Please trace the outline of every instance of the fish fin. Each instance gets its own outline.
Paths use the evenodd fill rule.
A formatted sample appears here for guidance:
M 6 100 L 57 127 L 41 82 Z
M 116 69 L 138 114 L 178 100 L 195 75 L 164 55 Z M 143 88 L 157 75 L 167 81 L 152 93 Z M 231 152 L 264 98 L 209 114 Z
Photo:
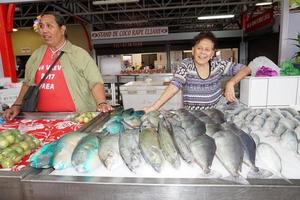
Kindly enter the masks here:
M 287 182 L 292 185 L 295 184 L 293 182 L 283 175 L 281 173 L 281 178 Z
M 247 177 L 248 178 L 265 178 L 270 177 L 274 174 L 270 171 L 265 169 L 259 168 L 258 167 L 258 171 L 252 169 L 248 172 Z
M 207 173 L 202 173 L 199 175 L 197 176 L 200 178 L 220 178 L 221 176 L 222 175 L 218 172 L 214 170 L 211 170 Z
M 129 124 L 123 119 L 122 119 L 121 123 L 126 126 L 127 126 L 131 129 L 135 129 L 137 127 L 134 127 Z
M 246 185 L 250 185 L 250 184 L 247 179 L 242 176 L 239 174 L 237 175 L 239 176 L 228 176 L 220 179 L 230 181 L 236 183 Z

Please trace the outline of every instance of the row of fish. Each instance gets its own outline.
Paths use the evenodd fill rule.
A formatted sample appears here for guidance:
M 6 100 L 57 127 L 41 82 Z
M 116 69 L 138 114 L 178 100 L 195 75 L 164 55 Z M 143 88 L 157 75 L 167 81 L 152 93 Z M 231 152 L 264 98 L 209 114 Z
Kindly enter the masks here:
M 264 140 L 254 133 L 262 128 L 270 117 L 278 119 L 274 127 L 287 122 L 282 119 L 287 116 L 297 121 L 298 113 L 291 110 L 276 111 L 278 118 L 273 114 L 267 115 L 267 110 L 251 110 L 244 108 L 222 110 L 214 109 L 199 111 L 190 111 L 183 109 L 167 111 L 157 111 L 145 114 L 141 111 L 135 111 L 131 109 L 114 113 L 96 134 L 79 133 L 75 132 L 64 136 L 58 141 L 44 146 L 35 154 L 31 158 L 31 167 L 53 167 L 58 170 L 73 166 L 79 172 L 88 172 L 97 168 L 103 163 L 108 169 L 113 171 L 125 163 L 130 171 L 135 172 L 147 162 L 155 171 L 160 172 L 165 162 L 169 163 L 175 169 L 180 169 L 182 162 L 190 164 L 197 163 L 202 170 L 201 177 L 222 177 L 221 173 L 216 169 L 212 170 L 212 164 L 218 160 L 231 176 L 223 178 L 242 183 L 248 182 L 241 174 L 242 166 L 246 165 L 250 168 L 247 178 L 266 178 L 274 174 L 285 179 L 277 165 L 281 165 L 280 156 L 273 156 L 278 154 L 274 147 Z M 264 162 L 263 168 L 257 166 L 257 160 Z M 287 134 L 281 133 L 281 137 L 285 138 Z M 297 129 L 298 124 L 292 127 Z M 253 117 L 248 115 L 255 113 Z

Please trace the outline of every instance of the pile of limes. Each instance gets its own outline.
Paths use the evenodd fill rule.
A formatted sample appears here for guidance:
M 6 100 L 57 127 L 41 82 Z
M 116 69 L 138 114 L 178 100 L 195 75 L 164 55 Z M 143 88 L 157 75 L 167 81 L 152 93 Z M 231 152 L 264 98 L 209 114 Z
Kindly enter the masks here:
M 32 136 L 25 134 L 21 134 L 19 130 L 15 129 L 9 129 L 2 131 L 0 134 L 0 165 L 4 168 L 10 168 L 13 166 L 22 159 L 25 155 L 29 155 L 35 148 L 39 146 L 40 142 L 38 139 Z

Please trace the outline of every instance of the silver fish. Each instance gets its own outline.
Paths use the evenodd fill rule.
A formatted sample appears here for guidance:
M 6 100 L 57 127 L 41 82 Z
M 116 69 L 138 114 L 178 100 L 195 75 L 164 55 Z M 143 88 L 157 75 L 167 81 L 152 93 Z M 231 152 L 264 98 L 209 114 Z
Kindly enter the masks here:
M 281 136 L 280 138 L 280 142 L 283 148 L 287 149 L 295 153 L 297 153 L 298 149 L 298 142 L 297 138 L 296 133 L 292 130 L 287 129 Z
M 210 166 L 211 167 L 216 150 L 216 145 L 214 139 L 205 134 L 204 134 L 200 136 L 199 136 L 190 144 L 190 148 L 193 155 L 197 164 L 201 167 L 205 175 L 211 172 Z
M 214 122 L 215 123 L 222 123 L 226 122 L 224 115 L 224 113 L 217 109 L 213 108 L 211 109 L 203 110 L 203 112 L 209 116 Z
M 239 137 L 227 130 L 225 131 L 220 131 L 213 135 L 213 137 L 215 140 L 217 148 L 216 154 L 224 166 L 230 174 L 234 177 L 240 177 L 239 172 L 241 169 L 244 153 L 243 146 L 239 138 Z
M 123 164 L 122 158 L 121 158 L 119 150 L 119 135 L 109 135 L 99 138 L 99 148 L 98 152 L 100 160 L 101 160 L 108 170 L 112 170 L 118 168 L 119 166 Z
M 159 172 L 161 171 L 161 167 L 163 163 L 163 158 L 160 149 L 158 139 L 158 133 L 152 128 L 147 128 L 143 129 L 139 136 L 139 145 L 143 156 L 146 162 L 148 163 L 152 166 L 155 171 Z
M 173 139 L 175 144 L 177 148 L 180 153 L 181 157 L 188 163 L 191 163 L 194 159 L 191 151 L 189 146 L 190 142 L 190 141 L 187 137 L 184 131 L 184 129 L 178 126 L 172 126 L 173 134 Z
M 129 129 L 131 130 L 126 130 L 125 132 L 120 134 L 119 141 L 119 150 L 122 157 L 124 161 L 128 167 L 131 171 L 135 172 L 136 170 L 140 165 L 142 161 L 142 156 L 139 147 L 139 133 L 137 129 Z
M 238 136 L 243 146 L 244 152 L 244 162 L 251 166 L 252 170 L 256 172 L 259 170 L 256 166 L 255 164 L 256 150 L 256 144 L 252 137 L 240 129 L 233 123 L 227 123 L 223 126 L 227 129 L 231 130 L 231 132 Z
M 169 131 L 166 126 L 166 121 L 165 123 L 164 119 L 160 119 L 158 127 L 158 138 L 160 146 L 162 150 L 162 152 L 165 158 L 174 168 L 178 169 L 180 166 L 180 157 L 173 142 L 172 138 Z

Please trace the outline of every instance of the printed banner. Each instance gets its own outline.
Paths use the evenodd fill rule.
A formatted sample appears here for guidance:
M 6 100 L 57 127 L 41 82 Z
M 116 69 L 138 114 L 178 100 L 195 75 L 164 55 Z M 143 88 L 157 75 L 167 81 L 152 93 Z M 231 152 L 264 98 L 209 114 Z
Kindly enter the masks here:
M 247 20 L 246 23 L 245 32 L 252 32 L 267 26 L 272 24 L 274 20 L 273 13 L 273 9 L 270 9 L 263 13 Z
M 91 38 L 94 40 L 101 39 L 103 40 L 104 39 L 123 38 L 138 37 L 157 36 L 168 35 L 168 27 L 148 27 L 146 28 L 140 28 L 122 29 L 118 30 L 100 31 L 93 31 L 91 34 Z

